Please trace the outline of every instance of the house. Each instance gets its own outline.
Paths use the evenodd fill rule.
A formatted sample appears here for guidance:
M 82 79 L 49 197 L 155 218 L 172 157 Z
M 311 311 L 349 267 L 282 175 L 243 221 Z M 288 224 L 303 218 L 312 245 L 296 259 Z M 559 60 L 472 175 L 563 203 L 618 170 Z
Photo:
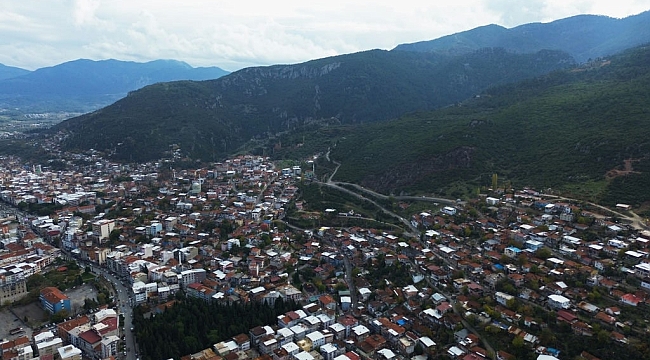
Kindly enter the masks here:
M 561 295 L 560 295 L 553 294 L 548 296 L 548 305 L 553 308 L 558 309 L 567 309 L 571 306 L 570 299 L 569 299 Z
M 511 258 L 516 258 L 521 254 L 522 250 L 516 247 L 510 246 L 505 249 L 504 252 L 505 255 Z
M 609 315 L 604 312 L 600 312 L 596 314 L 595 319 L 601 321 L 610 325 L 612 325 L 616 322 L 616 318 L 612 317 L 614 316 Z
M 441 212 L 447 215 L 453 216 L 454 215 L 457 213 L 457 209 L 453 207 L 447 206 L 446 206 L 441 209 Z
M 570 324 L 574 323 L 574 322 L 578 321 L 578 317 L 570 312 L 565 310 L 559 310 L 557 313 L 557 320 L 566 322 Z
M 504 306 L 507 306 L 507 302 L 514 299 L 515 297 L 511 295 L 501 292 L 496 292 L 495 295 L 496 302 Z
M 627 305 L 633 306 L 637 306 L 641 301 L 642 303 L 642 299 L 633 294 L 628 293 L 628 294 L 623 295 L 621 298 L 621 302 Z

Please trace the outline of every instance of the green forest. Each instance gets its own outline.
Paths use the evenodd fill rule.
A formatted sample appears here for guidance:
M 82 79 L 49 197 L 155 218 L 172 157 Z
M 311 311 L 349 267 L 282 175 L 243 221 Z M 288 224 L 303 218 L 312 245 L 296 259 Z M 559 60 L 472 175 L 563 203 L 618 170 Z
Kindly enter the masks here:
M 611 203 L 626 201 L 634 205 L 650 200 L 643 190 L 650 180 L 647 170 L 650 156 L 650 47 L 632 50 L 606 61 L 601 60 L 569 71 L 559 71 L 536 79 L 492 89 L 477 97 L 456 106 L 432 112 L 422 112 L 406 115 L 395 121 L 372 124 L 351 128 L 345 136 L 330 140 L 335 144 L 330 156 L 342 164 L 334 180 L 352 182 L 387 193 L 430 193 L 458 197 L 491 184 L 491 175 L 497 173 L 500 181 L 518 187 L 531 186 L 539 188 L 561 190 L 565 188 L 587 184 L 595 188 L 590 200 Z M 625 160 L 631 160 L 632 171 L 610 176 L 613 170 L 624 170 Z
M 216 343 L 226 340 L 241 333 L 248 335 L 250 328 L 277 323 L 277 316 L 300 307 L 292 301 L 284 301 L 279 297 L 273 306 L 258 302 L 248 302 L 243 304 L 239 302 L 223 304 L 215 302 L 211 303 L 188 297 L 167 308 L 162 312 L 144 313 L 142 306 L 134 308 L 134 326 L 140 352 L 142 359 L 156 360 L 173 358 L 178 359 L 184 355 L 195 353 L 203 349 L 211 347 Z
M 112 105 L 92 113 L 65 121 L 52 128 L 52 133 L 66 133 L 63 149 L 78 151 L 92 148 L 101 151 L 114 160 L 138 162 L 170 157 L 170 146 L 177 145 L 184 156 L 205 161 L 217 161 L 239 150 L 249 141 L 273 140 L 279 134 L 312 125 L 359 124 L 391 119 L 410 111 L 440 108 L 463 100 L 491 86 L 513 82 L 547 73 L 553 70 L 572 66 L 575 62 L 568 54 L 557 51 L 543 51 L 527 54 L 518 54 L 490 48 L 456 56 L 411 52 L 374 50 L 314 60 L 302 64 L 247 68 L 215 80 L 199 82 L 182 81 L 152 85 L 136 91 Z

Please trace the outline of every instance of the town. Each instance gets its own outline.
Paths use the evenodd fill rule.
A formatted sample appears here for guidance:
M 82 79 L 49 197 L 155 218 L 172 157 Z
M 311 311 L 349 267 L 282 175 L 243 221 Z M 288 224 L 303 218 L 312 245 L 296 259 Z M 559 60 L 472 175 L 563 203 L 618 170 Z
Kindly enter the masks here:
M 221 359 L 326 360 L 447 358 L 454 359 L 599 359 L 588 344 L 607 344 L 612 353 L 647 354 L 647 303 L 650 299 L 650 232 L 624 203 L 610 209 L 529 189 L 509 189 L 495 185 L 471 199 L 450 200 L 444 204 L 429 198 L 394 200 L 399 213 L 391 229 L 351 226 L 331 226 L 328 220 L 364 216 L 344 207 L 320 211 L 300 195 L 302 186 L 321 186 L 307 162 L 279 164 L 258 156 L 241 156 L 198 169 L 179 169 L 169 160 L 132 166 L 112 163 L 91 152 L 73 157 L 65 170 L 41 165 L 24 166 L 18 158 L 1 157 L 2 249 L 0 256 L 0 297 L 8 322 L 2 330 L 2 359 L 159 359 L 150 344 L 141 344 L 137 331 L 135 309 L 153 319 L 189 297 L 211 304 L 259 304 L 272 307 L 279 301 L 295 304 L 295 309 L 278 315 L 275 321 L 223 339 L 191 353 L 180 354 L 181 359 Z M 78 265 L 75 287 L 86 286 L 92 278 L 94 295 L 88 296 L 47 285 L 38 289 L 38 305 L 49 316 L 44 319 L 23 318 L 7 312 L 30 293 L 30 278 L 48 273 L 72 271 Z M 319 219 L 311 228 L 299 227 L 291 218 Z

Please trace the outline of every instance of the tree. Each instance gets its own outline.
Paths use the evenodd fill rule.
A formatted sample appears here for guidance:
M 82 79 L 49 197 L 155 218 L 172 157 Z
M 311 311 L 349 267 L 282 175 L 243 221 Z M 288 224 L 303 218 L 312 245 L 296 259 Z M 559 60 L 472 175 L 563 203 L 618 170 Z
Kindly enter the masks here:
M 520 266 L 526 265 L 528 263 L 528 259 L 526 255 L 522 254 L 518 256 L 517 260 L 517 264 Z
M 338 291 L 343 291 L 348 289 L 348 288 L 346 284 L 342 282 L 338 282 L 335 287 L 335 290 Z
M 62 322 L 63 320 L 69 316 L 69 312 L 67 310 L 63 309 L 54 314 L 51 315 L 50 320 L 51 322 L 56 323 Z
M 230 233 L 234 230 L 234 228 L 232 224 L 229 220 L 222 220 L 220 227 L 219 225 L 221 239 L 226 239 Z
M 506 305 L 507 308 L 512 309 L 516 309 L 518 304 L 516 299 L 514 298 L 507 300 Z
M 414 349 L 414 354 L 417 355 L 422 355 L 424 352 L 424 350 L 420 342 L 421 341 L 418 341 Z
M 549 258 L 552 256 L 552 252 L 548 248 L 544 247 L 540 248 L 536 251 L 536 256 L 544 260 Z
M 553 345 L 555 344 L 556 338 L 554 334 L 550 329 L 546 328 L 544 328 L 541 332 L 539 336 L 539 339 L 541 344 L 546 346 Z
M 298 286 L 301 284 L 301 280 L 300 275 L 298 271 L 297 271 L 293 273 L 292 277 L 292 281 L 293 285 L 297 287 Z
M 121 233 L 122 235 L 122 230 L 120 229 L 114 229 L 110 232 L 109 236 L 109 240 L 112 244 L 113 243 L 119 240 Z

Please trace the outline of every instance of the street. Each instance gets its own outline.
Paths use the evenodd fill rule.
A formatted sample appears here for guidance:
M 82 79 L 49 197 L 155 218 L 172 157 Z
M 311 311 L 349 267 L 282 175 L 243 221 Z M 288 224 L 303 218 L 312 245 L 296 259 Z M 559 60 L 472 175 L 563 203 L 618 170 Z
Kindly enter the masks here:
M 101 275 L 113 284 L 117 293 L 114 294 L 118 308 L 118 313 L 124 315 L 124 322 L 122 331 L 125 338 L 125 345 L 128 350 L 125 359 L 130 360 L 135 360 L 138 358 L 137 354 L 137 345 L 132 330 L 131 332 L 132 324 L 132 309 L 129 302 L 130 300 L 129 295 L 130 291 L 122 284 L 121 280 L 112 275 L 111 273 L 104 269 L 93 265 L 90 270 L 97 275 Z

